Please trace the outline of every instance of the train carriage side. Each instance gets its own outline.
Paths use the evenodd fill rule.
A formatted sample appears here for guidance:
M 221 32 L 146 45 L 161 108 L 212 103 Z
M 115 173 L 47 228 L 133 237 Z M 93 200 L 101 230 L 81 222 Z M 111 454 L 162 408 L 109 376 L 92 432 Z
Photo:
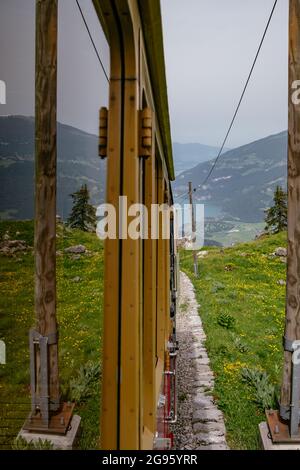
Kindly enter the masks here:
M 104 324 L 102 412 L 101 436 L 103 449 L 168 449 L 172 444 L 172 437 L 169 431 L 169 423 L 176 419 L 176 376 L 175 372 L 176 356 L 175 316 L 176 312 L 176 246 L 173 234 L 165 238 L 164 232 L 174 230 L 173 212 L 168 212 L 167 221 L 161 214 L 157 237 L 153 236 L 156 217 L 151 210 L 154 204 L 172 206 L 172 196 L 170 182 L 174 177 L 165 72 L 160 5 L 159 0 L 94 0 L 94 4 L 110 46 L 111 61 L 109 103 L 107 118 L 107 202 L 116 207 L 118 237 L 114 239 L 107 238 L 105 242 Z M 148 216 L 146 226 L 148 237 L 131 238 L 127 232 L 134 218 L 123 204 L 124 196 L 128 207 L 142 203 L 147 208 Z

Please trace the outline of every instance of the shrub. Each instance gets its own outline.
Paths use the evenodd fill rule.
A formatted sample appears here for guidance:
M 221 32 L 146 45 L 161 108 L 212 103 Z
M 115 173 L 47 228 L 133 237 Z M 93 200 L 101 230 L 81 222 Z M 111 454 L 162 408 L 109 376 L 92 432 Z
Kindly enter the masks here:
M 24 439 L 21 437 L 17 438 L 16 438 L 12 446 L 13 450 L 52 450 L 54 449 L 53 445 L 50 441 L 46 440 L 39 439 L 37 442 L 32 441 L 28 442 Z
M 243 340 L 243 339 L 236 335 L 232 334 L 232 337 L 233 343 L 236 349 L 241 353 L 245 353 L 249 352 L 249 348 L 247 344 Z
M 229 314 L 223 312 L 218 315 L 217 322 L 219 325 L 229 330 L 229 329 L 233 329 L 235 325 L 235 318 Z
M 241 370 L 242 380 L 246 383 L 253 389 L 255 398 L 254 399 L 255 402 L 261 410 L 270 409 L 276 407 L 276 390 L 275 386 L 271 383 L 268 375 L 265 371 L 261 371 L 257 369 L 244 368 Z
M 225 289 L 225 285 L 220 282 L 215 282 L 213 286 L 212 287 L 211 291 L 212 293 L 216 293 L 221 290 L 224 290 Z
M 78 404 L 84 402 L 97 391 L 101 375 L 101 368 L 100 364 L 92 361 L 88 361 L 85 366 L 83 366 L 79 369 L 78 376 L 70 381 L 69 392 L 70 401 L 74 401 Z

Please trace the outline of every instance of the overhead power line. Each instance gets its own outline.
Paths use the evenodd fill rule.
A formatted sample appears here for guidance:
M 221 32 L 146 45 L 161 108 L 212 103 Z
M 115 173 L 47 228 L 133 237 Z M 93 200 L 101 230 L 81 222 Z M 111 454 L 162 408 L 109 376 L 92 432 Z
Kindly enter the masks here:
M 244 97 L 247 89 L 255 67 L 256 63 L 260 53 L 268 30 L 276 7 L 278 0 L 275 0 L 265 28 L 258 48 L 253 62 L 249 73 L 239 101 L 228 129 L 217 156 L 209 172 L 200 185 L 193 190 L 196 191 L 200 187 L 205 185 L 211 176 L 216 167 L 217 164 L 221 156 L 229 135 L 231 131 L 236 118 Z M 187 193 L 182 193 L 184 194 L 179 195 L 177 199 L 186 196 Z
M 177 203 L 179 199 L 180 201 L 181 197 L 183 200 L 188 196 L 190 192 L 188 191 L 185 192 L 177 196 L 176 195 L 176 199 Z M 196 188 L 194 188 L 193 190 L 195 193 L 196 189 Z
M 277 4 L 278 0 L 275 0 L 264 31 L 263 35 L 258 48 L 252 65 L 244 87 L 240 98 L 232 119 L 226 134 L 219 152 L 208 174 L 200 186 L 205 185 L 212 174 L 215 168 L 222 153 L 234 123 L 242 102 L 250 81 L 253 72 L 263 44 L 270 24 Z
M 177 201 L 182 198 L 184 199 L 187 195 L 188 197 L 189 192 L 187 191 L 183 193 L 177 196 L 176 195 L 176 199 Z
M 108 83 L 109 83 L 109 78 L 104 66 L 103 62 L 101 59 L 100 54 L 99 54 L 96 46 L 91 33 L 88 25 L 81 7 L 78 0 L 76 0 L 76 3 L 77 5 L 83 21 L 85 25 L 87 31 L 92 44 L 95 52 L 98 59 L 103 72 Z

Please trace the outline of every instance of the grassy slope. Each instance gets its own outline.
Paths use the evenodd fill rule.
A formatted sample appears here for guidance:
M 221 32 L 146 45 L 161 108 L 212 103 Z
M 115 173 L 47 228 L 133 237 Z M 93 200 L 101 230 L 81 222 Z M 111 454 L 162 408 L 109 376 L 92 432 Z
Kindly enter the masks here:
M 251 223 L 235 222 L 231 222 L 234 226 L 233 230 L 238 230 L 234 232 L 232 231 L 226 231 L 214 232 L 208 237 L 220 243 L 224 246 L 231 246 L 232 244 L 241 243 L 247 242 L 254 239 L 256 235 L 262 232 L 265 226 L 265 223 Z
M 220 249 L 211 249 L 207 258 L 199 261 L 200 279 L 195 279 L 192 273 L 192 257 L 190 252 L 182 252 L 181 257 L 182 269 L 190 276 L 194 284 L 198 301 L 201 306 L 200 312 L 207 335 L 207 348 L 216 377 L 215 394 L 219 407 L 224 411 L 228 435 L 228 442 L 233 449 L 256 449 L 258 445 L 258 425 L 264 418 L 264 414 L 255 403 L 255 392 L 241 380 L 241 368 L 247 367 L 265 370 L 274 384 L 280 384 L 283 357 L 282 346 L 284 318 L 285 287 L 278 285 L 278 281 L 285 278 L 286 265 L 278 259 L 269 256 L 277 247 L 286 245 L 286 233 L 274 236 L 220 251 Z M 235 330 L 231 332 L 218 324 L 218 315 L 223 312 L 228 313 L 236 319 Z M 233 337 L 247 345 L 248 351 L 240 352 Z
M 62 389 L 66 391 L 71 378 L 76 376 L 79 368 L 89 360 L 100 362 L 102 326 L 103 266 L 103 246 L 94 234 L 64 230 L 60 227 L 58 232 L 57 249 L 62 250 L 66 247 L 76 244 L 83 244 L 92 252 L 90 256 L 84 255 L 78 260 L 73 260 L 66 254 L 57 258 L 58 300 L 58 317 L 60 336 L 60 370 Z M 0 254 L 0 284 L 1 288 L 0 305 L 0 338 L 5 341 L 7 348 L 7 365 L 0 365 L 0 400 L 2 404 L 0 414 L 2 424 L 10 424 L 9 434 L 15 436 L 29 409 L 29 366 L 28 333 L 30 327 L 34 326 L 33 289 L 33 255 L 31 250 L 24 254 L 16 254 L 16 257 L 8 257 Z M 96 448 L 99 440 L 100 398 L 99 394 L 94 394 L 87 402 L 76 410 L 82 418 L 83 430 L 80 442 L 80 448 Z M 33 222 L 0 222 L 0 240 L 8 229 L 11 239 L 23 239 L 33 246 Z M 8 412 L 19 420 L 4 421 L 3 416 L 7 416 Z M 82 278 L 80 282 L 73 282 L 75 276 Z M 8 429 L 2 429 L 2 434 L 7 433 Z M 0 446 L 5 441 L 0 438 Z

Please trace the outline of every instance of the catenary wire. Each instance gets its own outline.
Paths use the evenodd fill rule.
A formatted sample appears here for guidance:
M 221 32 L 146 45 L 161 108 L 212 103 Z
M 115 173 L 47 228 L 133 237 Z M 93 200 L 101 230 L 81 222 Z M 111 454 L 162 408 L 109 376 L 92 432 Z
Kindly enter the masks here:
M 267 33 L 275 10 L 278 0 L 275 0 L 264 31 L 252 65 L 245 84 L 241 95 L 228 129 L 217 156 L 210 170 L 206 176 L 201 184 L 199 184 L 197 188 L 194 188 L 194 192 L 205 185 L 211 176 L 214 171 L 221 156 L 226 143 L 233 126 L 239 110 L 243 100 L 251 78 L 256 64 L 264 42 Z M 187 196 L 188 192 L 180 195 L 175 199 L 177 199 L 183 196 Z
M 90 39 L 96 54 L 100 64 L 103 72 L 108 83 L 109 83 L 109 78 L 104 66 L 103 61 L 102 61 L 99 53 L 96 46 L 91 33 L 88 25 L 81 7 L 78 0 L 76 0 L 76 3 L 77 5 L 83 21 L 84 23 Z

